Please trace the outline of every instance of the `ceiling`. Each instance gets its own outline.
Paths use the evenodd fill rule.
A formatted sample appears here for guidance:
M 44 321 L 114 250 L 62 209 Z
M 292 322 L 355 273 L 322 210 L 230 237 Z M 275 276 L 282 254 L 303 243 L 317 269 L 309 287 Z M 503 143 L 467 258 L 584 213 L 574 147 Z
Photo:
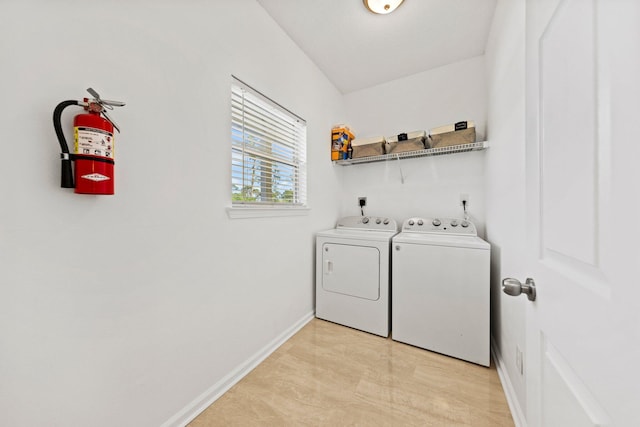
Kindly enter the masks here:
M 485 47 L 495 8 L 496 0 L 407 0 L 394 12 L 388 15 L 377 15 L 370 12 L 364 7 L 362 0 L 257 0 L 272 18 L 315 63 L 342 93 L 348 93 L 448 64 L 484 54 Z

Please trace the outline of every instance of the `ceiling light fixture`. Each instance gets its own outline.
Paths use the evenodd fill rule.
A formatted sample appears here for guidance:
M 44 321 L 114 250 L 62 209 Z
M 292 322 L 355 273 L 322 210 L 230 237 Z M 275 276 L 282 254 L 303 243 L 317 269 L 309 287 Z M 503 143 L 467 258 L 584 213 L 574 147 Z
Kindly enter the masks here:
M 377 14 L 388 14 L 392 12 L 403 3 L 403 0 L 363 0 L 365 7 L 370 11 Z

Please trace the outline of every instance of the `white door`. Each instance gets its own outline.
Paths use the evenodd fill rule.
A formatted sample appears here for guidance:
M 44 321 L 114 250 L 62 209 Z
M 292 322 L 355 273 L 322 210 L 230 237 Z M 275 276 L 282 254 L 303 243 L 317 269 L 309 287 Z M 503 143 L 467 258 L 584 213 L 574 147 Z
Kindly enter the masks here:
M 640 0 L 527 0 L 527 63 L 526 162 L 527 170 L 528 276 L 535 280 L 538 300 L 527 304 L 527 347 L 525 363 L 527 390 L 527 425 L 532 426 L 640 426 L 640 258 L 640 142 L 637 129 L 640 115 Z
M 380 251 L 377 247 L 369 246 L 361 246 L 355 244 L 324 243 L 322 247 L 323 270 L 322 281 L 322 286 L 324 290 L 341 294 L 375 301 L 380 298 Z

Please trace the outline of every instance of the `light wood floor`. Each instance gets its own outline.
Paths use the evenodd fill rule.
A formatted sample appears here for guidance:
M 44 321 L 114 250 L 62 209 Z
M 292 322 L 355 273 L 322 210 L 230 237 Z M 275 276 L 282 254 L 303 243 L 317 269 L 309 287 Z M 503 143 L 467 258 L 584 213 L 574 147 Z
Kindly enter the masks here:
M 486 368 L 321 320 L 314 319 L 309 323 L 254 370 L 209 407 L 191 423 L 190 427 L 211 426 L 338 426 L 348 425 L 371 426 L 451 426 L 458 425 L 481 426 L 514 426 L 495 366 Z

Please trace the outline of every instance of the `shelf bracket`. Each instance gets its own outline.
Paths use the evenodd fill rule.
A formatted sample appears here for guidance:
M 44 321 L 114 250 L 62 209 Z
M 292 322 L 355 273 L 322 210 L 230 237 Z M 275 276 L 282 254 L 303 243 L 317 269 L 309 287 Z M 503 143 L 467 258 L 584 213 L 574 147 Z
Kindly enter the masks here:
M 404 178 L 403 172 L 401 166 L 400 158 L 399 154 L 396 154 L 397 163 L 399 168 L 401 182 L 403 185 L 405 181 Z

